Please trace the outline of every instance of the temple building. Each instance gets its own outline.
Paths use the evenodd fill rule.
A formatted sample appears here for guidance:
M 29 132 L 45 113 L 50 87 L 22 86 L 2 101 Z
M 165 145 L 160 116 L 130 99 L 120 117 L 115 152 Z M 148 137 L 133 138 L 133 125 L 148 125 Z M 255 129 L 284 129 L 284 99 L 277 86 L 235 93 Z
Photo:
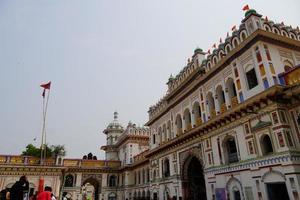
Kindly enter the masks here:
M 72 199 L 83 199 L 89 196 L 96 200 L 233 200 L 245 199 L 250 200 L 286 200 L 300 200 L 300 50 L 300 30 L 265 18 L 252 9 L 246 12 L 241 24 L 222 42 L 211 52 L 207 53 L 198 47 L 178 75 L 169 77 L 167 84 L 169 88 L 159 102 L 149 108 L 149 119 L 142 128 L 131 122 L 124 128 L 118 120 L 118 113 L 114 112 L 114 119 L 103 132 L 107 139 L 105 146 L 100 147 L 105 151 L 105 160 L 98 160 L 91 154 L 85 156 L 81 159 L 56 158 L 48 161 L 46 166 L 38 166 L 38 162 L 35 158 L 18 156 L 0 156 L 0 190 L 11 185 L 19 174 L 27 174 L 31 183 L 31 188 L 36 192 L 38 178 L 43 176 L 46 184 L 53 187 L 56 194 Z

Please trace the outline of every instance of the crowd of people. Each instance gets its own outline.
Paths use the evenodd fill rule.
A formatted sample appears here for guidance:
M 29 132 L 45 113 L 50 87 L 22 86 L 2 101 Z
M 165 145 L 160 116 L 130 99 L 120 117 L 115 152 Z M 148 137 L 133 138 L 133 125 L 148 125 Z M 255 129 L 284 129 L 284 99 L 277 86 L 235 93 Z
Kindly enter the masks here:
M 19 180 L 10 188 L 6 188 L 0 192 L 0 200 L 56 200 L 56 198 L 52 192 L 52 188 L 48 186 L 47 185 L 44 189 L 44 191 L 37 192 L 34 194 L 29 194 L 29 184 L 28 180 L 26 176 L 21 176 Z

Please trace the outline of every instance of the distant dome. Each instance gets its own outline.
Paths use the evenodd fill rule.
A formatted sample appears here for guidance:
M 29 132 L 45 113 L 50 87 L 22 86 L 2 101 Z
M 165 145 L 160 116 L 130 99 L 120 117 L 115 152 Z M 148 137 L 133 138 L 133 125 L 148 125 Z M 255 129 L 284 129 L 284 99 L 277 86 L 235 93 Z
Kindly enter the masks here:
M 250 9 L 245 13 L 245 17 L 247 17 L 252 14 L 257 14 L 256 10 L 252 9 Z
M 111 122 L 109 124 L 105 130 L 104 129 L 104 133 L 106 133 L 112 131 L 123 131 L 123 126 L 119 123 L 118 118 L 118 113 L 116 112 L 114 112 L 114 120 Z

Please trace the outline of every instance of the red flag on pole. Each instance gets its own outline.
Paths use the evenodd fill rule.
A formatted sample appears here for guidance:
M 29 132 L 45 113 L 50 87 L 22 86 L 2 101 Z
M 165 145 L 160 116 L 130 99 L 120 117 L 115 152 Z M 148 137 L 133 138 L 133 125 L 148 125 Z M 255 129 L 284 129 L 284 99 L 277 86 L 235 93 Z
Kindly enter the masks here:
M 234 31 L 236 30 L 236 25 L 234 25 L 231 30 Z
M 43 84 L 42 84 L 39 86 L 45 89 L 50 89 L 51 84 L 51 80 L 50 82 Z
M 246 5 L 241 9 L 244 11 L 250 10 L 249 9 L 248 3 L 247 5 Z
M 40 85 L 40 87 L 44 88 L 42 95 L 43 99 L 45 97 L 45 93 L 46 89 L 50 90 L 51 82 L 50 80 L 50 82 L 43 84 Z

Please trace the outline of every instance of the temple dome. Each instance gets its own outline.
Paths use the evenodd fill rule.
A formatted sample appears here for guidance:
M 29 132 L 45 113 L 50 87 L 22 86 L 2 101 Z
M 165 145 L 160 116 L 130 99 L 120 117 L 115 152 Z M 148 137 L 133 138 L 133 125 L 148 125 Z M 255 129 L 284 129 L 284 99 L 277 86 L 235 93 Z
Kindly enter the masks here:
M 123 131 L 123 127 L 118 120 L 118 112 L 114 112 L 114 120 L 108 124 L 107 128 L 103 131 L 104 133 L 113 132 L 121 132 Z

